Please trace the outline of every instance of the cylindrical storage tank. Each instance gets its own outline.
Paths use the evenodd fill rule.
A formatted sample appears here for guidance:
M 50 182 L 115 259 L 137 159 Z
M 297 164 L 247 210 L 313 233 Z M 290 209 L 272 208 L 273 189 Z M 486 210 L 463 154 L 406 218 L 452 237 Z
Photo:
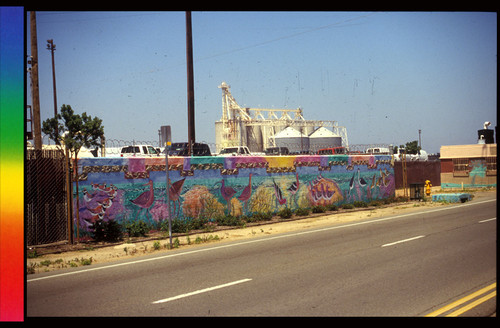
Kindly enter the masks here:
M 215 124 L 215 142 L 216 150 L 217 154 L 224 146 L 223 145 L 224 142 L 223 137 L 223 122 L 219 121 L 216 121 Z
M 342 140 L 341 136 L 336 135 L 330 130 L 324 127 L 320 127 L 309 136 L 309 146 L 311 151 L 315 153 L 320 149 L 328 148 L 341 147 L 342 145 Z
M 275 142 L 277 147 L 287 147 L 290 153 L 300 153 L 309 151 L 309 138 L 304 134 L 291 127 L 288 127 L 283 130 L 274 136 Z
M 247 145 L 250 151 L 253 152 L 262 152 L 264 151 L 263 147 L 262 134 L 261 127 L 257 125 L 247 125 L 246 127 L 247 139 Z
M 480 129 L 482 130 L 478 130 L 478 143 L 481 143 L 490 144 L 494 143 L 494 132 L 493 130 L 485 129 Z

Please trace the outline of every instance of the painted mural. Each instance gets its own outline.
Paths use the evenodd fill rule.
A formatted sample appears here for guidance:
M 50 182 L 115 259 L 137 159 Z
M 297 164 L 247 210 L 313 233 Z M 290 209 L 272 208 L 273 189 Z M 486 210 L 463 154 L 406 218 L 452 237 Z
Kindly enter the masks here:
M 345 155 L 323 156 L 312 156 L 241 157 L 169 157 L 169 192 L 170 212 L 173 219 L 214 218 L 221 215 L 241 216 L 261 212 L 276 212 L 284 208 L 296 209 L 302 207 L 323 206 L 381 199 L 394 196 L 395 188 L 394 172 L 389 155 L 361 155 L 357 156 Z M 168 220 L 167 188 L 165 166 L 165 158 L 85 158 L 78 161 L 79 178 L 78 211 L 80 229 L 84 234 L 96 220 L 116 220 L 122 223 L 140 220 L 153 224 Z

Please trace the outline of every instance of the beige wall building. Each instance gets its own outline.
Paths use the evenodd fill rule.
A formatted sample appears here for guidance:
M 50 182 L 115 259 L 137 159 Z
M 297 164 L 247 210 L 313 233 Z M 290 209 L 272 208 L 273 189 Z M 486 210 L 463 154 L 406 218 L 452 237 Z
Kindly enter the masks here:
M 472 187 L 496 187 L 497 183 L 497 144 L 472 144 L 470 145 L 462 145 L 442 146 L 440 150 L 441 170 L 441 188 L 447 188 Z

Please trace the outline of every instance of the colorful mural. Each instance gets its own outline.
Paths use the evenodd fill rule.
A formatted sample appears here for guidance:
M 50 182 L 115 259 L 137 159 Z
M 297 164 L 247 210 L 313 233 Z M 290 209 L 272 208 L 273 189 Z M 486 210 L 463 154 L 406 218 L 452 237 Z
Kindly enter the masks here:
M 172 218 L 188 219 L 201 218 L 213 218 L 223 215 L 241 216 L 261 212 L 276 212 L 284 208 L 296 209 L 300 207 L 324 206 L 387 198 L 395 195 L 394 172 L 390 156 L 384 155 L 344 155 L 322 156 L 305 156 L 197 157 L 169 157 L 169 199 Z M 79 180 L 79 228 L 85 232 L 98 219 L 131 222 L 140 220 L 153 224 L 168 220 L 168 208 L 166 186 L 165 158 L 85 158 L 78 161 Z

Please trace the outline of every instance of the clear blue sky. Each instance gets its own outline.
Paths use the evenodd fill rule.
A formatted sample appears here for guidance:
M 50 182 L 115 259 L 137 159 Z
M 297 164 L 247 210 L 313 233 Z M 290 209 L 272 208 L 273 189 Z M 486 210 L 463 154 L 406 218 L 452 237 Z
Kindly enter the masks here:
M 231 92 L 241 106 L 257 108 L 302 108 L 306 120 L 334 120 L 346 127 L 350 144 L 390 143 L 397 145 L 418 139 L 418 130 L 422 129 L 422 147 L 430 153 L 439 152 L 440 145 L 471 144 L 477 143 L 477 130 L 482 128 L 485 121 L 490 121 L 493 129 L 497 123 L 497 13 L 435 12 L 192 12 L 196 141 L 215 142 L 214 122 L 221 118 L 222 106 L 220 84 L 223 80 L 231 86 Z M 56 46 L 55 61 L 58 107 L 67 103 L 78 113 L 86 112 L 102 119 L 107 139 L 157 141 L 160 125 L 171 125 L 173 141 L 187 141 L 187 86 L 185 12 L 124 12 L 37 12 L 37 21 L 41 116 L 42 121 L 53 116 L 52 69 L 50 51 L 46 49 L 46 40 L 53 39 Z M 30 55 L 29 11 L 27 21 L 27 50 Z M 29 85 L 27 103 L 31 104 Z

